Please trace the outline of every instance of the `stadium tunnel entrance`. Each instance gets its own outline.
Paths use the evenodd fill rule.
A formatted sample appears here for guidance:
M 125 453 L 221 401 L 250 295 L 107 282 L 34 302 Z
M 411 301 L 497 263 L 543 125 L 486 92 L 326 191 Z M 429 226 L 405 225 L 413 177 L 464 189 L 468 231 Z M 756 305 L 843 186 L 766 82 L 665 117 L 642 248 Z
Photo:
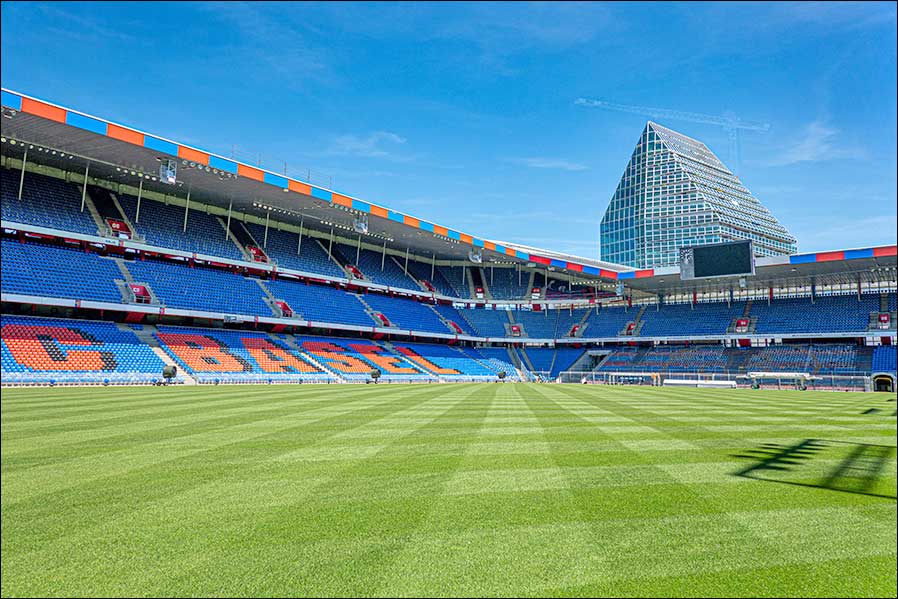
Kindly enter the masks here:
M 873 379 L 873 388 L 875 392 L 882 392 L 891 393 L 895 391 L 895 378 L 892 374 L 880 373 L 878 374 L 874 374 Z

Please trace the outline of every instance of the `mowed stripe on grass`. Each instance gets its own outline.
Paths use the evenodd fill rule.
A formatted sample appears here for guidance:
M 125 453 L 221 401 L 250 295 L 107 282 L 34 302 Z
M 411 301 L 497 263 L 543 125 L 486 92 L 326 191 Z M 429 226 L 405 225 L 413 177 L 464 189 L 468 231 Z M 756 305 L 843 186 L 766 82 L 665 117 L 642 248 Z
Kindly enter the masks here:
M 162 388 L 8 389 L 2 396 L 2 595 L 678 595 L 890 595 L 896 594 L 896 481 L 894 395 L 503 384 L 268 386 Z M 750 469 L 776 457 L 770 468 Z

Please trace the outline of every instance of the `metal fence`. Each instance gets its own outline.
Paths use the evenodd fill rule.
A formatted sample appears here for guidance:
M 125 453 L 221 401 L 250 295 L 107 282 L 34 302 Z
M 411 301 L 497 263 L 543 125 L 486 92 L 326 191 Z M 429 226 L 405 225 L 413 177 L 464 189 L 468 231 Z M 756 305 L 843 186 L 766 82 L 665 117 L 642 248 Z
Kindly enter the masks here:
M 743 372 L 708 372 L 681 370 L 674 371 L 639 371 L 617 372 L 571 371 L 561 372 L 557 380 L 562 383 L 626 385 L 663 386 L 665 381 L 693 381 L 697 383 L 709 383 L 734 381 L 739 388 L 847 391 L 872 391 L 872 381 L 870 376 L 862 373 L 852 374 L 827 374 L 800 376 L 794 373 L 766 373 L 762 376 L 752 376 Z

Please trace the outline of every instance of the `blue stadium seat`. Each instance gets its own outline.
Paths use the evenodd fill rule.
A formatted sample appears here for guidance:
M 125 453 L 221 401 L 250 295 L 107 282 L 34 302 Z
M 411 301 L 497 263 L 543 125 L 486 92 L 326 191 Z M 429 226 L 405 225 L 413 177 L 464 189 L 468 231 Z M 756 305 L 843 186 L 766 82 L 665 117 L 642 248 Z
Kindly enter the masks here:
M 97 225 L 86 207 L 82 213 L 81 206 L 82 189 L 77 186 L 57 178 L 30 172 L 25 172 L 22 199 L 17 199 L 21 172 L 3 168 L 0 171 L 0 208 L 3 220 L 92 235 L 98 235 Z
M 3 292 L 52 297 L 121 303 L 122 297 L 113 279 L 123 279 L 123 275 L 113 260 L 93 253 L 87 253 L 80 249 L 19 242 L 3 238 L 0 275 Z
M 129 331 L 120 330 L 114 323 L 64 319 L 11 316 L 3 315 L 0 320 L 2 354 L 0 361 L 3 383 L 26 383 L 84 384 L 91 383 L 126 384 L 148 383 L 160 380 L 164 363 L 152 350 Z

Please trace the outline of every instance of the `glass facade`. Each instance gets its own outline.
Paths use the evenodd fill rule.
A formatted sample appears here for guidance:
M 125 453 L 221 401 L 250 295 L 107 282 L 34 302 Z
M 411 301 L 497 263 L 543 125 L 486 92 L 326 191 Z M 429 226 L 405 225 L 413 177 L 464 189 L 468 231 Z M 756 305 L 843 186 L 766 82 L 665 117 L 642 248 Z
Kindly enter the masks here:
M 674 266 L 679 262 L 679 247 L 746 239 L 754 240 L 755 255 L 764 256 L 797 253 L 796 240 L 749 191 L 740 181 L 704 144 L 649 121 L 643 132 L 601 222 L 600 233 L 601 260 L 639 268 Z

